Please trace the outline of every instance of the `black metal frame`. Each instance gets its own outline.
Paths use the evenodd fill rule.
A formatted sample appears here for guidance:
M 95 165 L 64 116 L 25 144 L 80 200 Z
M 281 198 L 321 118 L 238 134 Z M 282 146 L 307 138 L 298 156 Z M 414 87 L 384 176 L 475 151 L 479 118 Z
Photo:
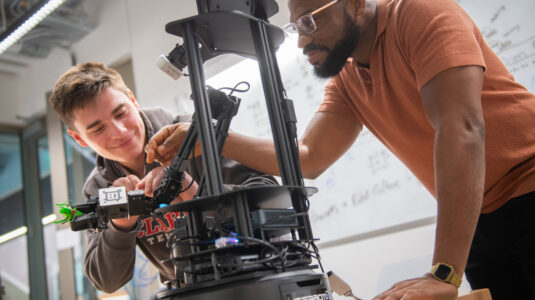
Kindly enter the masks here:
M 218 195 L 224 192 L 219 161 L 219 154 L 215 145 L 215 135 L 211 125 L 211 113 L 205 86 L 205 78 L 202 66 L 203 62 L 202 51 L 210 50 L 214 56 L 224 53 L 233 53 L 257 59 L 259 66 L 280 172 L 283 185 L 298 187 L 303 187 L 303 182 L 296 140 L 296 133 L 291 129 L 294 121 L 292 107 L 288 100 L 284 98 L 282 82 L 275 54 L 276 50 L 285 38 L 281 29 L 246 13 L 238 11 L 208 11 L 213 5 L 210 0 L 196 0 L 200 15 L 172 22 L 166 25 L 167 32 L 183 38 L 187 56 L 190 80 L 197 118 L 202 151 L 203 172 L 206 178 L 207 191 L 209 195 Z M 306 212 L 307 198 L 301 193 L 292 193 L 292 204 L 297 213 Z M 309 240 L 313 239 L 308 215 L 298 219 L 302 228 L 299 232 L 301 238 Z M 271 2 L 267 0 L 258 1 L 261 7 L 269 7 Z
M 238 250 L 249 254 L 266 242 L 254 238 L 251 216 L 253 209 L 287 208 L 291 205 L 295 212 L 292 216 L 298 223 L 285 229 L 292 234 L 292 241 L 280 242 L 290 248 L 300 243 L 314 243 L 308 213 L 308 197 L 317 189 L 304 187 L 300 164 L 292 100 L 285 99 L 282 82 L 275 54 L 276 50 L 285 39 L 281 29 L 268 23 L 267 19 L 278 10 L 275 0 L 197 0 L 199 15 L 166 24 L 166 32 L 182 37 L 186 56 L 195 109 L 194 121 L 202 150 L 203 181 L 201 197 L 160 209 L 157 213 L 173 210 L 187 213 L 187 239 L 194 238 L 208 241 L 204 228 L 203 212 L 218 211 L 223 207 L 231 208 L 234 231 L 245 242 Z M 202 65 L 204 61 L 223 53 L 231 53 L 257 59 L 282 182 L 283 186 L 266 186 L 226 192 L 223 184 L 220 162 L 222 145 L 221 134 L 212 124 L 213 113 L 211 109 Z M 191 243 L 191 253 L 172 255 L 171 260 L 174 264 L 178 282 L 180 277 L 178 264 L 187 261 L 190 273 L 210 257 L 213 270 L 212 281 L 195 276 L 190 277 L 182 276 L 184 287 L 160 293 L 157 299 L 220 299 L 239 294 L 244 300 L 254 296 L 257 300 L 299 298 L 304 295 L 331 295 L 325 274 L 312 273 L 309 256 L 303 257 L 304 261 L 285 271 L 284 263 L 282 270 L 268 270 L 260 267 L 247 273 L 240 273 L 234 277 L 222 277 L 218 270 L 218 253 L 232 253 L 234 247 L 208 248 L 200 244 Z M 171 252 L 175 253 L 184 237 L 172 242 Z M 176 220 L 175 229 L 184 221 Z M 238 6 L 238 10 L 227 9 Z M 295 281 L 295 285 L 287 284 Z M 259 293 L 256 287 L 263 291 Z

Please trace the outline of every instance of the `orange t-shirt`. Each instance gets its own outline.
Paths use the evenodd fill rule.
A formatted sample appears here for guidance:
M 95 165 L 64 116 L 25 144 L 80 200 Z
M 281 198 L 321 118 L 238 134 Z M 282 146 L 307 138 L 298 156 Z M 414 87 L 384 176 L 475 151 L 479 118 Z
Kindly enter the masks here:
M 441 72 L 453 67 L 469 65 L 477 65 L 485 68 L 482 98 L 485 122 L 485 141 L 486 167 L 485 192 L 482 213 L 489 213 L 501 207 L 508 199 L 535 190 L 535 96 L 517 83 L 496 55 L 485 42 L 476 26 L 464 10 L 454 0 L 377 0 L 377 37 L 372 49 L 369 68 L 359 66 L 348 60 L 342 72 L 330 80 L 325 91 L 325 98 L 318 110 L 355 117 L 364 125 L 409 168 L 434 196 L 435 194 L 434 169 L 433 158 L 434 132 L 424 113 L 419 91 L 429 80 Z

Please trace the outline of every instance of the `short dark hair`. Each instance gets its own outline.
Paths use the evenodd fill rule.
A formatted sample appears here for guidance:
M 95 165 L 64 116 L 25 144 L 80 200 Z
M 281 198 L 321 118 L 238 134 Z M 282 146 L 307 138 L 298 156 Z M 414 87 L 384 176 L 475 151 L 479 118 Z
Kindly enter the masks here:
M 129 96 L 130 91 L 124 82 L 121 76 L 116 70 L 112 69 L 101 63 L 89 62 L 73 66 L 62 75 L 60 77 L 56 83 L 53 91 L 49 100 L 53 108 L 69 128 L 74 129 L 73 124 L 73 111 L 77 109 L 83 108 L 89 103 L 95 100 L 98 96 L 105 88 L 112 87 L 117 89 Z

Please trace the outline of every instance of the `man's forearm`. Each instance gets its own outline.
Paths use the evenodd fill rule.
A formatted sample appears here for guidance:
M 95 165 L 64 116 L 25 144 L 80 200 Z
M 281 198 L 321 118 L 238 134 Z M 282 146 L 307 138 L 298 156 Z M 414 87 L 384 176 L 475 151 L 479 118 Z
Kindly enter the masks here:
M 223 156 L 239 162 L 253 169 L 267 174 L 278 175 L 280 174 L 279 168 L 274 145 L 272 140 L 267 139 L 253 138 L 233 132 L 231 132 L 227 138 L 223 150 Z
M 464 271 L 470 247 L 481 208 L 484 190 L 485 166 L 484 141 L 483 129 L 478 127 L 455 131 L 451 128 L 437 130 L 435 145 L 435 167 L 436 193 L 438 204 L 437 223 L 434 258 L 432 263 L 443 262 L 453 265 L 457 273 L 461 276 Z

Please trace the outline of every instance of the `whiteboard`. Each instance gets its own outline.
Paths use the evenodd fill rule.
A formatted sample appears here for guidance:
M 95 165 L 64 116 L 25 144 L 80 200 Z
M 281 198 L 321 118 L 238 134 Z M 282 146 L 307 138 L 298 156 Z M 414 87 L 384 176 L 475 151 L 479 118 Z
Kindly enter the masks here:
M 314 236 L 322 242 L 327 242 L 431 217 L 436 215 L 436 202 L 427 191 L 404 165 L 365 128 L 355 143 L 336 163 L 315 180 L 306 180 L 306 185 L 317 187 L 320 191 L 310 198 L 311 203 L 310 214 Z M 459 3 L 466 9 L 482 30 L 489 43 L 519 82 L 531 90 L 535 90 L 535 18 L 530 17 L 530 12 L 535 12 L 535 0 L 460 0 Z M 315 78 L 311 67 L 300 49 L 296 48 L 296 40 L 287 39 L 277 53 L 277 57 L 284 86 L 290 99 L 294 101 L 298 122 L 298 134 L 300 137 L 323 98 L 326 81 Z M 207 83 L 217 88 L 224 87 L 233 87 L 237 82 L 245 80 L 252 84 L 249 92 L 236 95 L 243 99 L 240 110 L 232 122 L 232 130 L 251 136 L 272 138 L 257 62 L 247 59 L 208 79 Z
M 474 20 L 480 29 L 487 42 L 500 58 L 517 81 L 533 92 L 535 91 L 535 19 L 533 15 L 535 12 L 535 0 L 456 0 L 468 13 Z

